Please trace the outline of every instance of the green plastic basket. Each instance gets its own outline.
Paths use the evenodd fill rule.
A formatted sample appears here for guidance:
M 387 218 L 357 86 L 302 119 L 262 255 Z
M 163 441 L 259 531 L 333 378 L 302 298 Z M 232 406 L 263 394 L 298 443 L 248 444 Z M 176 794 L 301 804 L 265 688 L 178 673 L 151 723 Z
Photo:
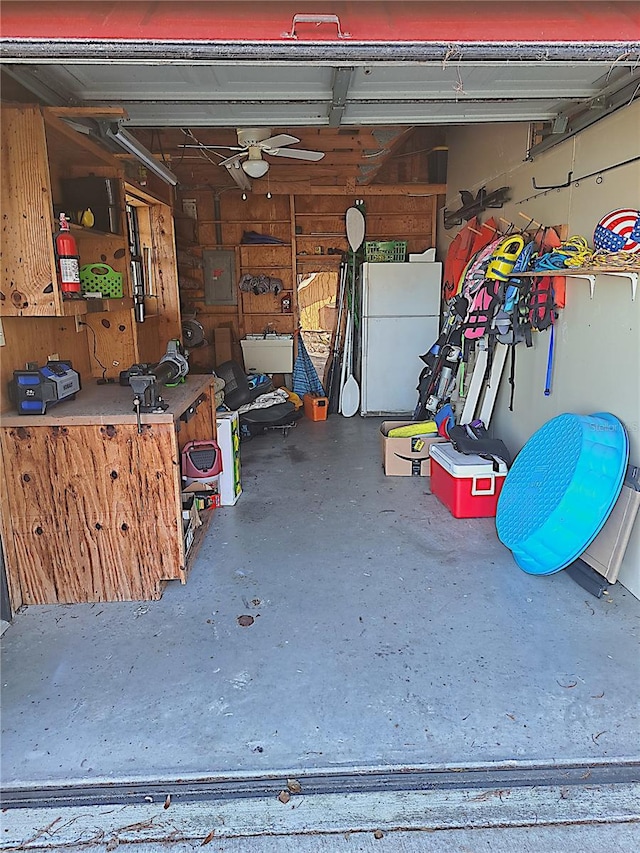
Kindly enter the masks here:
M 123 298 L 123 285 L 122 274 L 116 271 L 107 264 L 101 262 L 97 262 L 92 264 L 87 264 L 80 269 L 80 281 L 82 294 L 98 292 L 101 293 L 103 298 Z
M 407 241 L 367 241 L 364 245 L 366 262 L 401 262 L 405 261 L 407 250 Z

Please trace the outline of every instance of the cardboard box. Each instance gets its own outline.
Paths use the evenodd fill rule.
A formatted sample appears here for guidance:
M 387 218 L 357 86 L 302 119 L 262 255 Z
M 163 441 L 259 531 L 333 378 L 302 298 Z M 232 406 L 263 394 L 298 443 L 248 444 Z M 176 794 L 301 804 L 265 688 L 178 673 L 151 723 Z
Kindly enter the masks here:
M 388 432 L 395 427 L 402 426 L 412 423 L 412 421 L 384 421 L 380 428 L 384 471 L 387 476 L 430 476 L 430 450 L 433 445 L 445 441 L 442 437 L 436 435 L 407 437 L 389 437 Z

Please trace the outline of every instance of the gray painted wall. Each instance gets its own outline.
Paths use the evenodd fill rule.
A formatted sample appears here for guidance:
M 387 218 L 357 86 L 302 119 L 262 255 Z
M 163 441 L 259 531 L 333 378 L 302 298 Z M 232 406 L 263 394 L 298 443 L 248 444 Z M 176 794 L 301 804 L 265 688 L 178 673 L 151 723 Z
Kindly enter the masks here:
M 513 451 L 518 451 L 536 429 L 553 417 L 564 412 L 586 414 L 598 411 L 611 411 L 624 423 L 630 438 L 630 462 L 640 465 L 640 291 L 632 303 L 629 279 L 598 276 L 593 301 L 586 279 L 567 279 L 566 307 L 558 319 L 552 395 L 545 398 L 543 391 L 547 363 L 548 333 L 538 334 L 533 348 L 518 347 L 514 412 L 508 410 L 509 387 L 504 377 L 491 426 L 495 435 L 503 438 Z M 525 162 L 528 128 L 526 124 L 456 127 L 449 132 L 448 188 L 447 206 L 452 210 L 459 206 L 458 189 L 511 187 L 511 201 L 501 210 L 484 213 L 483 222 L 492 212 L 522 227 L 531 218 L 548 225 L 567 223 L 570 235 L 581 234 L 591 242 L 594 228 L 601 216 L 616 207 L 640 207 L 640 161 L 606 173 L 598 184 L 595 177 L 523 202 L 536 191 L 532 187 L 533 176 L 539 186 L 563 183 L 571 170 L 576 178 L 640 154 L 640 103 L 636 102 L 536 158 L 534 162 Z M 635 526 L 620 574 L 621 583 L 640 598 L 640 521 Z M 447 231 L 439 225 L 439 250 L 442 258 L 457 229 Z

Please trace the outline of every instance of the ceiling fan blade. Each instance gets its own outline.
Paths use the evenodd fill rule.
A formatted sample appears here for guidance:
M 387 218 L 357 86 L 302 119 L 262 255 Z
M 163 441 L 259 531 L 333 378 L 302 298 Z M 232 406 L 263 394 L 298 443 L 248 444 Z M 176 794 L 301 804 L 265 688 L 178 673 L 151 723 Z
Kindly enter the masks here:
M 280 148 L 285 146 L 294 144 L 300 141 L 298 138 L 288 134 L 280 134 L 261 141 L 258 143 L 260 147 L 267 149 L 276 148 Z
M 278 149 L 268 150 L 264 152 L 270 156 L 277 156 L 310 161 L 318 161 L 324 158 L 325 154 L 324 152 L 314 151 L 302 149 L 286 148 L 276 148 Z
M 191 148 L 209 150 L 215 150 L 220 149 L 236 151 L 244 151 L 245 149 L 239 146 L 205 145 L 207 144 L 188 144 L 186 143 L 179 146 L 181 148 Z
M 221 161 L 218 165 L 222 166 L 226 166 L 227 168 L 231 168 L 237 165 L 239 166 L 241 160 L 247 156 L 247 151 L 242 151 L 239 153 L 231 156 Z

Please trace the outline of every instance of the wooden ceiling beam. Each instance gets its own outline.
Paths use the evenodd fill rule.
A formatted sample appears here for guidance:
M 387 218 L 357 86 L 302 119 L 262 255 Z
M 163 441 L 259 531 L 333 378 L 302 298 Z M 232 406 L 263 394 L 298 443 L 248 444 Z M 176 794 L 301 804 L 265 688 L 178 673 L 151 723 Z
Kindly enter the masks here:
M 446 184 L 412 184 L 374 185 L 342 184 L 338 185 L 316 184 L 309 181 L 290 181 L 271 184 L 270 190 L 273 195 L 295 195 L 313 193 L 319 195 L 351 195 L 355 197 L 378 196 L 430 196 L 446 194 Z M 235 188 L 239 194 L 241 190 L 234 185 L 220 185 L 211 189 L 227 190 Z M 261 192 L 256 191 L 255 184 L 253 191 L 256 195 L 266 193 L 267 187 L 261 187 Z M 185 184 L 182 190 L 191 190 L 195 188 Z
M 46 111 L 60 118 L 78 118 L 111 119 L 128 118 L 128 112 L 122 107 L 94 107 L 71 106 L 67 107 L 48 107 Z

